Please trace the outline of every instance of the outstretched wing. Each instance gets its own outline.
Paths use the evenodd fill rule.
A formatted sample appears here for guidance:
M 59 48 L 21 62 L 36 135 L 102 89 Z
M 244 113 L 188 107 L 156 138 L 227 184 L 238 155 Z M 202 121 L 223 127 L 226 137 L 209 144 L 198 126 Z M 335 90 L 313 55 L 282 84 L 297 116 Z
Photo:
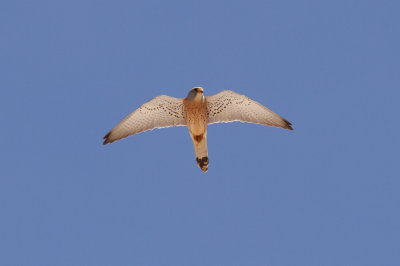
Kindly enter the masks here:
M 185 126 L 186 124 L 183 111 L 183 100 L 178 98 L 170 97 L 165 95 L 161 95 L 144 104 L 125 118 L 104 137 L 104 145 L 115 141 L 141 132 L 158 128 L 162 128 L 176 126 Z
M 208 124 L 219 123 L 224 123 L 237 121 L 260 124 L 284 128 L 292 130 L 291 123 L 261 104 L 245 96 L 232 91 L 226 90 L 212 96 L 207 97 L 208 119 Z

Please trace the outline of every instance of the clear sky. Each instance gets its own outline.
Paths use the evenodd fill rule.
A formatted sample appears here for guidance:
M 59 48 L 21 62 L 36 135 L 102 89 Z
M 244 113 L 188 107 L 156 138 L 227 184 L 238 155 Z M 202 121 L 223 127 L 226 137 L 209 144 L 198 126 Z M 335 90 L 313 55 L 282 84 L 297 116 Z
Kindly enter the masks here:
M 320 1 L 89 1 L 9 1 L 0 2 L 0 112 L 2 144 L 0 150 L 0 265 L 258 265 L 400 265 L 399 125 L 400 69 L 399 58 L 400 36 L 399 1 L 358 1 L 352 0 Z M 192 144 L 187 129 L 182 127 L 146 132 L 106 146 L 102 146 L 102 137 L 125 116 L 145 102 L 160 94 L 183 98 L 195 86 L 203 87 L 207 96 L 228 88 L 246 95 L 264 104 L 293 123 L 294 131 L 242 123 L 211 125 L 208 130 L 210 169 L 205 175 L 196 165 Z

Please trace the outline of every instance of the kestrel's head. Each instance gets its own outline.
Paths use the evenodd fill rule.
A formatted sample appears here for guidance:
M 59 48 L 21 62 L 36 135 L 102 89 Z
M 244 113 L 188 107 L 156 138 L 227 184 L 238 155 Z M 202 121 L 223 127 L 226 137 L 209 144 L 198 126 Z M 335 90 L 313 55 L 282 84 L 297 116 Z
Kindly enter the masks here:
M 199 87 L 196 87 L 191 90 L 190 91 L 186 98 L 187 99 L 192 101 L 199 100 L 204 101 L 204 97 L 203 92 L 204 92 L 203 88 Z

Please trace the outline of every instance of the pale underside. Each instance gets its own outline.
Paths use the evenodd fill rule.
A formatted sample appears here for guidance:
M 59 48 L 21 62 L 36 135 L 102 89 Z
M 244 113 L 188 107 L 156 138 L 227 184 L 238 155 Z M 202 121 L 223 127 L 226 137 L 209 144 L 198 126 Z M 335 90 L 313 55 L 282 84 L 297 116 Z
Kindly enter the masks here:
M 221 123 L 226 123 L 238 121 L 243 122 L 259 124 L 283 128 L 292 130 L 289 122 L 281 117 L 277 114 L 259 103 L 245 96 L 232 91 L 226 90 L 207 98 L 208 108 L 208 124 Z
M 186 122 L 183 113 L 183 99 L 176 98 L 164 95 L 162 95 L 154 98 L 141 106 L 136 110 L 127 116 L 104 137 L 104 144 L 111 143 L 117 140 L 152 129 L 176 126 L 186 126 Z
M 152 129 L 176 126 L 186 126 L 183 99 L 161 95 L 144 104 L 125 118 L 104 137 L 104 144 L 111 143 L 117 140 Z M 268 125 L 292 130 L 291 124 L 286 120 L 266 107 L 251 99 L 243 95 L 227 90 L 206 98 L 207 108 L 208 124 L 233 122 L 236 121 Z

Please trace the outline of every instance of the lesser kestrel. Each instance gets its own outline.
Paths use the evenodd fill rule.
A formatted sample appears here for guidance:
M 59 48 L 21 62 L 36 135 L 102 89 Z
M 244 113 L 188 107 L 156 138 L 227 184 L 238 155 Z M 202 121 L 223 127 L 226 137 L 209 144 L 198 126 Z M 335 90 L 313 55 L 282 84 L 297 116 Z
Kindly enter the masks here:
M 203 88 L 199 87 L 194 87 L 184 99 L 171 97 L 163 95 L 157 97 L 144 104 L 125 118 L 107 134 L 105 135 L 103 145 L 107 144 L 134 134 L 153 129 L 176 126 L 187 126 L 193 142 L 196 159 L 198 165 L 205 173 L 208 169 L 207 126 L 214 123 L 224 123 L 237 121 L 267 125 L 292 130 L 291 123 L 261 104 L 243 95 L 227 90 L 221 92 L 212 96 L 204 97 Z

